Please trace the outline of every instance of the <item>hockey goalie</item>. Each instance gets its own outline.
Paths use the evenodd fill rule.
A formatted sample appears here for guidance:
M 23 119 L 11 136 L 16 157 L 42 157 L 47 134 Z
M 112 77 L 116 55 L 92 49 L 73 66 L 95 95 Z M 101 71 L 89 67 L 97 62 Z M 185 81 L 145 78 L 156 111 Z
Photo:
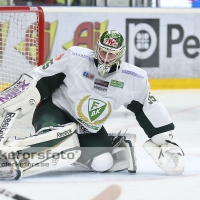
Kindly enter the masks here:
M 34 69 L 29 74 L 24 74 L 11 86 L 0 93 L 0 114 L 4 119 L 0 129 L 0 148 L 1 152 L 0 165 L 0 178 L 5 180 L 16 179 L 40 173 L 48 170 L 56 164 L 61 166 L 67 163 L 73 165 L 79 165 L 95 172 L 103 172 L 107 171 L 114 172 L 122 170 L 126 170 L 132 173 L 136 172 L 137 168 L 134 149 L 136 138 L 134 134 L 128 136 L 119 134 L 113 135 L 108 134 L 104 127 L 104 123 L 109 117 L 112 111 L 117 109 L 122 105 L 135 114 L 137 120 L 149 139 L 144 143 L 143 147 L 161 169 L 169 175 L 180 175 L 184 170 L 184 154 L 182 150 L 173 139 L 173 135 L 174 125 L 165 107 L 150 94 L 150 88 L 147 75 L 145 71 L 133 65 L 121 61 L 125 51 L 124 38 L 120 33 L 114 30 L 110 30 L 103 33 L 98 40 L 94 51 L 89 49 L 75 46 L 71 47 L 64 53 L 39 67 Z M 10 127 L 15 119 L 26 115 L 26 114 L 35 108 L 32 122 L 35 132 L 33 136 L 24 138 L 11 140 L 8 136 Z M 29 154 L 28 158 L 23 155 Z

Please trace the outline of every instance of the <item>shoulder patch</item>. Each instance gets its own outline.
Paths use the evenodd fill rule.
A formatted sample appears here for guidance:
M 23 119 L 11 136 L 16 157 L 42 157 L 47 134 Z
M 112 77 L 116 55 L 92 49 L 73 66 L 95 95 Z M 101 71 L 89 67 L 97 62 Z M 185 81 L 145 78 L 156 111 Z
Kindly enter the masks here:
M 132 71 L 126 70 L 122 70 L 122 73 L 130 75 L 135 76 L 142 79 L 145 78 L 139 74 L 136 73 Z
M 81 57 L 86 59 L 90 61 L 91 62 L 93 62 L 93 59 L 90 57 L 86 55 L 75 52 L 72 52 L 72 55 Z
M 60 55 L 55 58 L 56 61 L 60 60 L 65 54 L 64 53 Z
M 86 71 L 84 71 L 83 74 L 83 76 L 89 79 L 93 80 L 94 79 L 94 75 Z

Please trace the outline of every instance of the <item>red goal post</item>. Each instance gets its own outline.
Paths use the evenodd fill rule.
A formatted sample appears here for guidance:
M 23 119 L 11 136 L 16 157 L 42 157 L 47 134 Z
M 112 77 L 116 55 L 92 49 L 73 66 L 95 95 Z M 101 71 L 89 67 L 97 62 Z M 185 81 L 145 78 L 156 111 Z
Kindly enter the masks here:
M 44 63 L 44 15 L 43 11 L 41 7 L 15 6 L 4 6 L 0 8 L 0 91 L 4 90 L 18 79 L 22 73 L 27 73 L 33 69 L 33 67 L 36 67 Z M 11 128 L 14 135 L 21 135 L 23 131 L 30 132 L 27 128 L 32 128 L 31 122 L 32 114 L 28 115 L 16 121 L 15 125 Z M 2 120 L 0 116 L 0 124 Z
M 12 6 L 0 7 L 0 67 L 1 71 L 0 76 L 0 91 L 11 84 L 18 79 L 21 74 L 30 71 L 34 67 L 43 64 L 44 60 L 44 15 L 43 11 L 41 7 L 31 7 L 23 6 L 25 7 Z

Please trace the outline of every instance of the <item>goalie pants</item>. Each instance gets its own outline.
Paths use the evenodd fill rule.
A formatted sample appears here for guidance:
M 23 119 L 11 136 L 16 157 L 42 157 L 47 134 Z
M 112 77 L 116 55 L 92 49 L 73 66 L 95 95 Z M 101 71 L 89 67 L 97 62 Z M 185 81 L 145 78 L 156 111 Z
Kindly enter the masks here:
M 110 152 L 111 150 L 112 145 L 109 137 L 104 127 L 102 127 L 97 133 L 79 134 L 78 135 L 79 141 L 82 152 L 81 156 L 78 160 L 82 162 L 86 162 L 90 159 L 106 152 Z M 57 124 L 64 124 L 72 122 L 78 123 L 70 114 L 65 112 L 55 105 L 53 103 L 51 98 L 47 98 L 40 103 L 35 110 L 33 117 L 32 123 L 35 129 L 35 131 L 37 131 L 42 128 L 43 124 L 49 122 L 51 122 Z

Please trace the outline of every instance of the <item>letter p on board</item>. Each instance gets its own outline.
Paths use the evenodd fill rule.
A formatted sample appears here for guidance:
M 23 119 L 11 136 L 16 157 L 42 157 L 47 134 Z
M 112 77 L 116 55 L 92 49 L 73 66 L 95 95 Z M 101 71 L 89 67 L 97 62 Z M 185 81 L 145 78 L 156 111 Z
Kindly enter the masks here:
M 128 62 L 139 67 L 159 67 L 159 19 L 126 19 L 126 48 L 127 46 L 126 55 L 126 62 Z

